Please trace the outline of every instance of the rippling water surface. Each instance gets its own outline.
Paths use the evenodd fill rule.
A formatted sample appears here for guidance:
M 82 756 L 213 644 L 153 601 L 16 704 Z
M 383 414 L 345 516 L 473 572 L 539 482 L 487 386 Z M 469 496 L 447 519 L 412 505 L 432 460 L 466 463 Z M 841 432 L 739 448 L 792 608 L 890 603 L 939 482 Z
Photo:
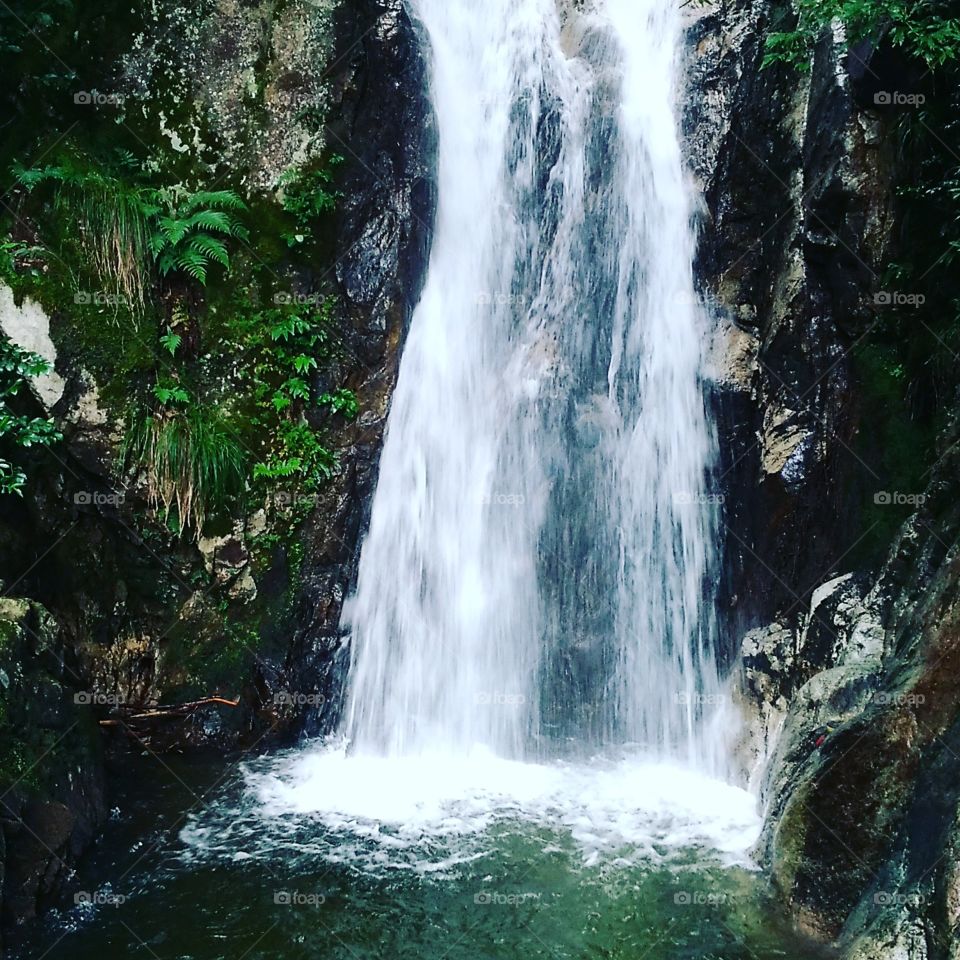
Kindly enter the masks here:
M 676 768 L 626 761 L 533 767 L 478 757 L 457 766 L 427 758 L 408 764 L 343 757 L 342 748 L 329 745 L 290 757 L 264 758 L 237 769 L 194 760 L 131 775 L 120 791 L 118 811 L 102 844 L 77 880 L 91 903 L 66 903 L 48 919 L 21 957 L 81 960 L 134 957 L 186 960 L 298 960 L 604 958 L 628 960 L 765 960 L 776 957 L 803 960 L 823 955 L 791 934 L 746 854 L 758 828 L 750 797 Z

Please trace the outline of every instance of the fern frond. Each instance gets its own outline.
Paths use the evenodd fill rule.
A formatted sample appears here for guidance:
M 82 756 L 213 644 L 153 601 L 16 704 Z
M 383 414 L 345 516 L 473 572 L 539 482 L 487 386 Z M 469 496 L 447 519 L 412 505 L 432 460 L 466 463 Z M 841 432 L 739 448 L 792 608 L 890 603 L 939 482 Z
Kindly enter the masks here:
M 229 235 L 233 232 L 234 221 L 223 211 L 202 210 L 195 213 L 184 221 L 191 230 L 201 229 L 214 231 Z
M 203 255 L 192 250 L 188 249 L 176 252 L 175 259 L 176 267 L 186 273 L 202 285 L 206 285 L 207 273 L 207 260 Z
M 199 254 L 204 257 L 215 261 L 228 269 L 230 265 L 228 251 L 224 242 L 218 238 L 202 233 L 194 236 L 189 240 L 188 249 Z
M 191 229 L 189 221 L 176 219 L 169 217 L 160 217 L 157 222 L 159 228 L 172 246 L 179 244 Z
M 227 210 L 247 210 L 247 204 L 233 191 L 225 190 L 223 191 L 200 191 L 188 197 L 183 206 L 183 213 L 191 213 L 203 207 Z

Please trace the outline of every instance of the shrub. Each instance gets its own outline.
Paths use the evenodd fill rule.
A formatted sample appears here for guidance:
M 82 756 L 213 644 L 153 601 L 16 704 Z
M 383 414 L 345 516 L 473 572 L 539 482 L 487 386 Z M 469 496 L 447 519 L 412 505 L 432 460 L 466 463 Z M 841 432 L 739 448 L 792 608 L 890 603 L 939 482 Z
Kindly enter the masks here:
M 885 30 L 891 43 L 921 60 L 932 69 L 960 56 L 960 18 L 946 15 L 951 11 L 951 5 L 943 0 L 794 0 L 797 23 L 795 30 L 771 33 L 767 40 L 763 66 L 779 62 L 785 62 L 804 69 L 809 67 L 809 56 L 813 45 L 834 20 L 844 26 L 847 42 L 857 42 Z
M 40 418 L 33 418 L 16 413 L 9 408 L 8 400 L 17 395 L 25 384 L 31 379 L 49 371 L 50 364 L 39 355 L 25 351 L 4 337 L 0 337 L 0 439 L 16 447 L 25 448 L 49 445 L 62 438 L 52 421 Z M 24 471 L 0 456 L 0 492 L 21 495 L 27 478 Z
M 157 507 L 162 507 L 166 518 L 175 510 L 179 533 L 190 527 L 199 536 L 208 517 L 243 490 L 247 467 L 243 450 L 230 427 L 218 412 L 198 405 L 187 405 L 183 410 L 165 406 L 156 411 L 135 410 L 130 420 L 122 450 L 122 460 L 128 466 L 138 466 L 146 471 L 149 498 Z

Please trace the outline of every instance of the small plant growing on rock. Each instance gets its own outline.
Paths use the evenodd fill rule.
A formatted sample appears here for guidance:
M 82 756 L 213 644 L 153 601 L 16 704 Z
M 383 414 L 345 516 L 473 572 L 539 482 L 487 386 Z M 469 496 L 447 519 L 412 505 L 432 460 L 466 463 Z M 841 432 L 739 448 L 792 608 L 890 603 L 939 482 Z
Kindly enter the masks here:
M 10 409 L 8 401 L 17 394 L 30 379 L 42 375 L 50 370 L 50 365 L 42 356 L 23 350 L 4 337 L 0 337 L 0 440 L 15 447 L 28 448 L 35 446 L 47 446 L 62 438 L 52 421 L 18 414 Z M 0 456 L 0 492 L 21 495 L 26 481 L 26 476 L 23 470 Z
M 247 208 L 243 200 L 231 190 L 190 192 L 180 188 L 160 188 L 138 184 L 126 176 L 136 165 L 128 156 L 121 161 L 125 175 L 120 176 L 84 157 L 68 155 L 60 163 L 31 169 L 16 168 L 17 181 L 30 192 L 46 182 L 54 185 L 53 206 L 80 223 L 82 243 L 97 274 L 120 294 L 131 308 L 143 309 L 154 266 L 161 277 L 180 272 L 205 286 L 212 263 L 230 269 L 227 239 L 247 240 L 248 233 L 236 215 Z
M 167 519 L 173 514 L 180 534 L 189 528 L 199 537 L 208 516 L 243 490 L 247 469 L 243 450 L 229 426 L 218 412 L 197 404 L 187 404 L 187 394 L 181 390 L 178 398 L 170 397 L 171 405 L 163 405 L 157 410 L 136 410 L 131 417 L 121 455 L 127 466 L 140 466 L 146 473 L 149 498 L 154 505 L 162 508 Z M 174 405 L 179 399 L 185 403 L 183 410 Z
M 151 208 L 149 248 L 163 277 L 175 271 L 183 272 L 205 286 L 211 263 L 218 263 L 226 269 L 231 265 L 225 238 L 247 239 L 248 232 L 233 214 L 246 209 L 245 203 L 232 191 L 202 191 L 197 193 L 188 194 L 178 201 L 171 199 L 169 194 L 158 192 L 157 197 L 166 207 Z

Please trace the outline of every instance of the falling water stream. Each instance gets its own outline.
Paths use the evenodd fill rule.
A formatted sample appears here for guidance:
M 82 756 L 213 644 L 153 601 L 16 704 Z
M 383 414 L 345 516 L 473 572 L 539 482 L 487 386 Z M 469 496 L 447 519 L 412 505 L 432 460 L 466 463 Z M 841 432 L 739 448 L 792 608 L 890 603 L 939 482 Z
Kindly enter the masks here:
M 755 799 L 729 781 L 725 752 L 733 734 L 716 659 L 715 596 L 718 519 L 711 487 L 716 442 L 704 401 L 702 348 L 708 327 L 694 291 L 692 215 L 675 119 L 680 9 L 672 0 L 408 0 L 430 53 L 432 98 L 439 132 L 438 212 L 426 284 L 404 347 L 357 585 L 344 617 L 351 664 L 341 728 L 337 737 L 245 763 L 181 822 L 172 812 L 193 803 L 181 790 L 212 774 L 180 769 L 148 814 L 174 835 L 142 864 L 136 848 L 105 853 L 123 904 L 89 904 L 70 913 L 72 956 L 97 957 L 104 942 L 143 943 L 163 957 L 495 957 L 726 958 L 808 956 L 773 914 L 748 854 L 760 831 Z
M 352 655 L 345 734 L 357 750 L 401 756 L 440 749 L 458 753 L 482 745 L 509 759 L 541 754 L 551 733 L 594 748 L 626 743 L 715 770 L 720 760 L 701 706 L 719 702 L 710 588 L 717 527 L 707 488 L 715 441 L 705 415 L 700 375 L 705 326 L 693 289 L 690 214 L 673 111 L 678 9 L 667 0 L 609 0 L 562 28 L 555 0 L 412 0 L 432 48 L 432 91 L 440 133 L 438 219 L 427 281 L 404 351 L 356 593 L 349 609 Z

